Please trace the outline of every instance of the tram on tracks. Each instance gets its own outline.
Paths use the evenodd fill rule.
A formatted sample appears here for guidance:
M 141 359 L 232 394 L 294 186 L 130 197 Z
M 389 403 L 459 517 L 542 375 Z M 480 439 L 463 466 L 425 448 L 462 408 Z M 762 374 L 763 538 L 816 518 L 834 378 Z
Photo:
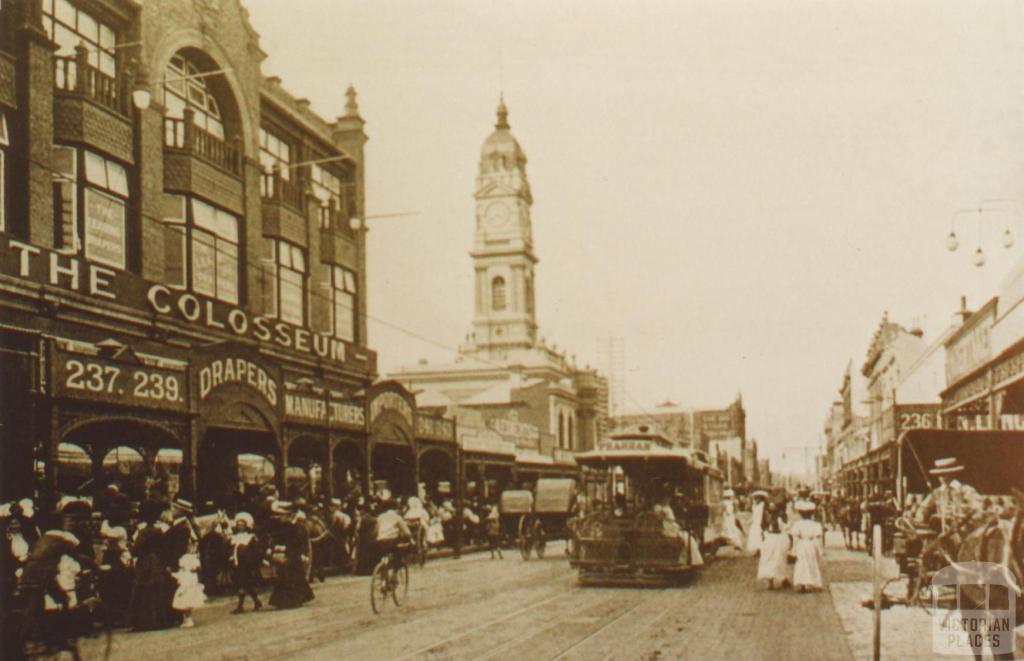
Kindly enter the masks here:
M 702 451 L 674 446 L 665 436 L 641 429 L 638 433 L 614 434 L 594 450 L 576 455 L 576 461 L 581 466 L 586 497 L 585 508 L 576 522 L 570 564 L 579 571 L 580 584 L 670 584 L 680 581 L 703 564 L 721 523 L 723 482 L 721 473 L 708 462 Z

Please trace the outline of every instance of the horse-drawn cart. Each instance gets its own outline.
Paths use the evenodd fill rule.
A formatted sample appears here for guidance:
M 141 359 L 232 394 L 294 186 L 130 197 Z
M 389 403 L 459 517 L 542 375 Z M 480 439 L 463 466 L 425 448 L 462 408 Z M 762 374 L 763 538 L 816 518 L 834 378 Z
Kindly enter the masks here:
M 502 493 L 499 509 L 503 536 L 509 538 L 514 535 L 517 546 L 524 560 L 529 560 L 531 553 L 536 553 L 538 558 L 543 558 L 548 539 L 565 537 L 567 524 L 575 494 L 575 481 L 568 478 L 541 478 L 536 482 L 535 493 L 528 490 L 508 490 Z

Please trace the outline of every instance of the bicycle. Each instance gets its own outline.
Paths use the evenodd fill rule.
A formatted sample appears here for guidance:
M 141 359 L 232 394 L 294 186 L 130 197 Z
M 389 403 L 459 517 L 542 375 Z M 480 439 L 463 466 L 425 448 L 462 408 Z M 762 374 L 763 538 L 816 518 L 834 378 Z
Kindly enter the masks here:
M 371 606 L 375 614 L 379 614 L 383 611 L 389 597 L 397 607 L 401 607 L 405 601 L 408 593 L 409 577 L 408 567 L 405 561 L 404 555 L 411 547 L 411 543 L 400 543 L 386 553 L 373 570 L 370 589 Z

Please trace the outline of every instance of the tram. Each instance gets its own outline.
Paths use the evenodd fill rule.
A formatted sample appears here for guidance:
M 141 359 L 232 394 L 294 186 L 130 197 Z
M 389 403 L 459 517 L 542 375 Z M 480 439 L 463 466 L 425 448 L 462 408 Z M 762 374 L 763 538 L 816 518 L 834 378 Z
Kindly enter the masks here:
M 612 435 L 595 450 L 576 455 L 576 460 L 582 469 L 586 504 L 575 527 L 570 564 L 579 571 L 580 584 L 661 584 L 677 582 L 705 563 L 705 555 L 717 537 L 722 515 L 722 475 L 699 450 L 676 447 L 665 437 L 642 428 L 639 432 Z

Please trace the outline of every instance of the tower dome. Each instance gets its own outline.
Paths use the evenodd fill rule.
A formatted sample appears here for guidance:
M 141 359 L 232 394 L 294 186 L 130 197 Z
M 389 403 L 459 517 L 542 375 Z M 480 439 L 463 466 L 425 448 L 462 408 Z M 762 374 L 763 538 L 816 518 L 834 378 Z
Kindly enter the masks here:
M 482 173 L 509 171 L 516 169 L 525 171 L 527 159 L 525 153 L 511 132 L 508 120 L 508 111 L 502 96 L 497 109 L 497 121 L 495 125 L 495 129 L 484 142 L 481 151 L 480 169 Z

